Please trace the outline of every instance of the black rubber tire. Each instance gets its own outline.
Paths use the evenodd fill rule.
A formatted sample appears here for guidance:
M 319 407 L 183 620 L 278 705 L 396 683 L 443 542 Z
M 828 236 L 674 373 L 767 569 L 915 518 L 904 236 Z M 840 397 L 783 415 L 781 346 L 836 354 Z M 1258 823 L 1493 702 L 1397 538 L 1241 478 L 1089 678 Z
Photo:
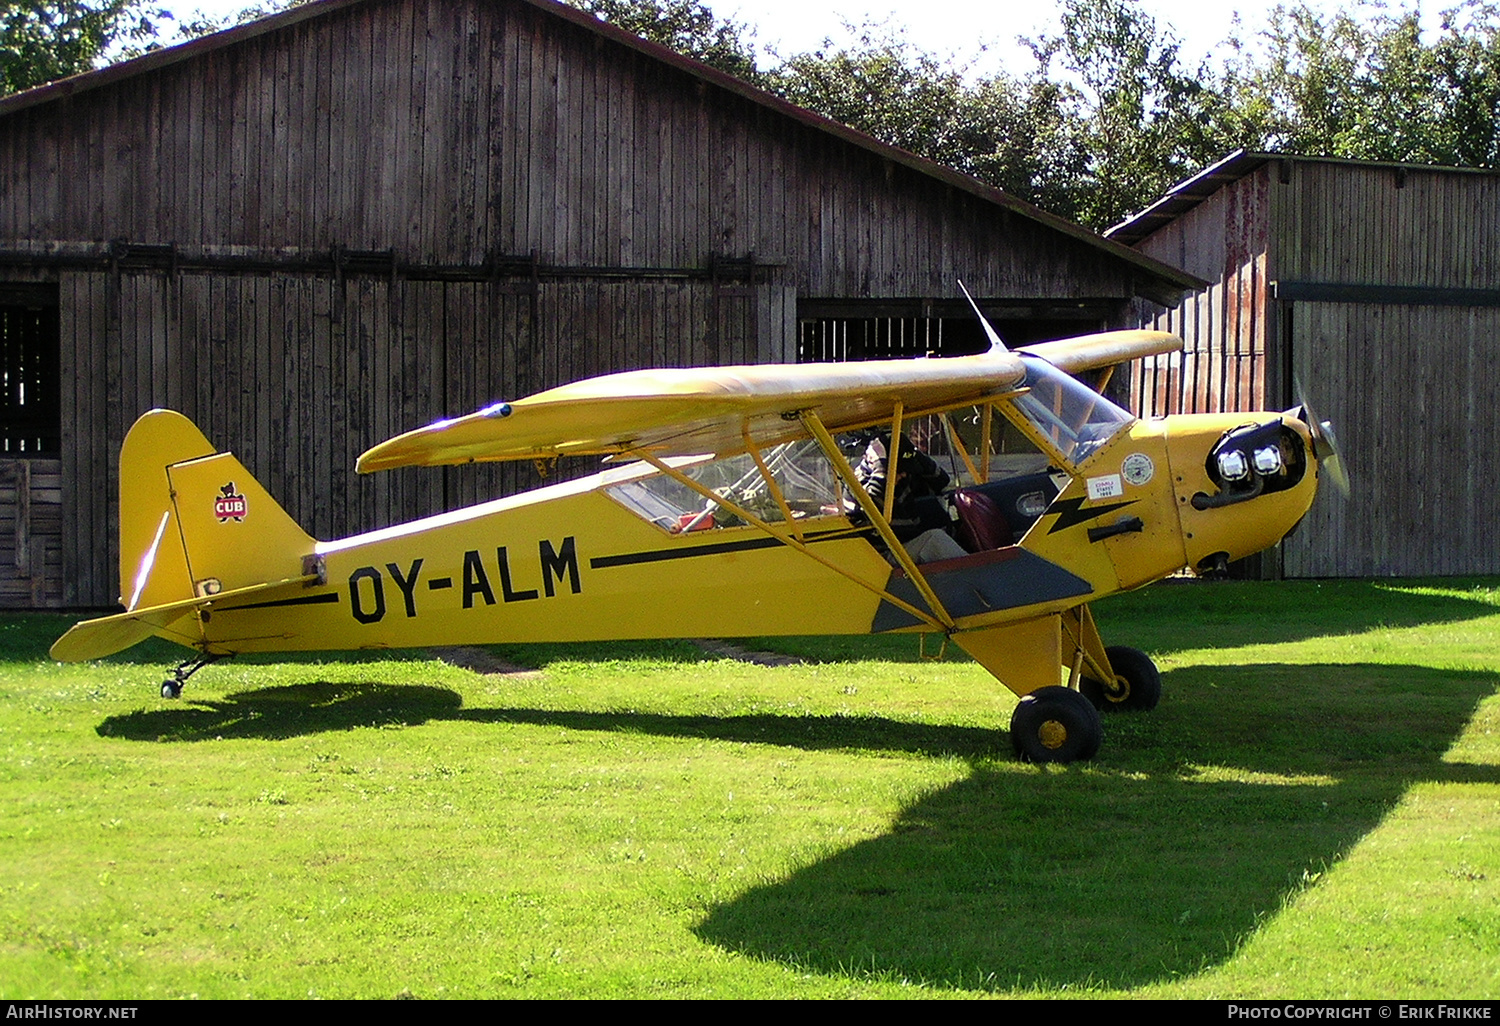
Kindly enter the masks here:
M 1113 694 L 1100 681 L 1087 677 L 1081 678 L 1079 690 L 1100 711 L 1150 711 L 1158 705 L 1163 690 L 1159 671 L 1149 656 L 1139 650 L 1124 646 L 1113 646 L 1106 649 L 1106 654 L 1124 686 L 1123 691 Z
M 1102 724 L 1098 712 L 1082 694 L 1065 687 L 1053 686 L 1039 689 L 1023 697 L 1013 713 L 1010 731 L 1015 752 L 1022 760 L 1035 763 L 1067 763 L 1091 759 L 1098 751 L 1102 738 Z
M 172 680 L 168 680 L 163 682 L 161 689 L 161 696 L 166 699 L 179 699 L 182 691 L 182 685 Z

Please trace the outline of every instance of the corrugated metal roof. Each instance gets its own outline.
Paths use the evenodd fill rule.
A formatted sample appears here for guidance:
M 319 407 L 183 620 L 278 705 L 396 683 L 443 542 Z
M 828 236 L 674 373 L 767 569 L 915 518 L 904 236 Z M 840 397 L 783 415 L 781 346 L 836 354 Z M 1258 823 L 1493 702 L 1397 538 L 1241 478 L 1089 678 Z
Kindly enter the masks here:
M 960 172 L 885 143 L 852 128 L 795 105 L 738 78 L 603 21 L 590 14 L 554 0 L 510 0 L 532 6 L 751 101 L 816 130 L 822 131 L 1043 225 L 1130 264 L 1152 279 L 1182 291 L 1205 288 L 1209 282 L 1139 253 L 1122 242 L 1105 237 Z M 137 58 L 54 82 L 0 99 L 0 117 L 140 75 L 355 5 L 394 0 L 312 0 L 288 10 L 172 47 L 156 50 Z

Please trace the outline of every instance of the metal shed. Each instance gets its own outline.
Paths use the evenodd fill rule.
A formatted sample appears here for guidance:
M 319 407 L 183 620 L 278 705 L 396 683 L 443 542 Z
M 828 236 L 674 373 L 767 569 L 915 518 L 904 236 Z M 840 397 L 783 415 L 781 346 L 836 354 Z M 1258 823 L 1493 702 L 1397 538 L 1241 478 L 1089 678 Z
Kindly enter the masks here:
M 1280 547 L 1279 565 L 1267 569 L 1296 578 L 1500 573 L 1500 531 L 1493 498 L 1500 416 L 1485 369 L 1500 355 L 1500 172 L 1238 152 L 1175 188 L 1150 208 L 1106 233 L 1112 238 L 1213 281 L 1211 288 L 1178 304 L 1145 307 L 1145 322 L 1185 336 L 1186 354 L 1156 361 L 1133 379 L 1133 400 L 1144 413 L 1290 407 L 1297 401 L 1293 381 L 1301 381 L 1322 416 L 1337 425 L 1355 487 L 1351 502 L 1321 495 L 1303 526 Z
M 453 507 L 535 483 L 531 467 L 421 469 L 355 478 L 351 466 L 364 447 L 411 427 L 592 374 L 631 368 L 960 351 L 978 339 L 956 300 L 960 276 L 1019 341 L 1127 324 L 1138 298 L 1169 303 L 1202 281 L 956 173 L 882 144 L 551 0 L 320 0 L 227 32 L 0 100 L 0 315 L 7 345 L 19 345 L 0 452 L 0 605 L 101 607 L 117 600 L 115 462 L 125 430 L 145 409 L 178 408 L 239 457 L 310 533 L 330 538 Z

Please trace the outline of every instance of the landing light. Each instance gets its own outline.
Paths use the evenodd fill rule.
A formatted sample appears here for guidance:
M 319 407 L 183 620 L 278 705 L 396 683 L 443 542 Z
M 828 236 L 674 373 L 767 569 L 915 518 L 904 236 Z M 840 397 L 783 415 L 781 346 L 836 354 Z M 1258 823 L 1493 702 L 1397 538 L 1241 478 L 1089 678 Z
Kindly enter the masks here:
M 1279 446 L 1268 446 L 1256 450 L 1253 455 L 1253 462 L 1256 472 L 1264 476 L 1280 473 L 1284 466 Z
M 1220 476 L 1226 482 L 1240 481 L 1248 477 L 1250 469 L 1243 452 L 1236 449 L 1220 453 L 1217 457 L 1217 463 Z

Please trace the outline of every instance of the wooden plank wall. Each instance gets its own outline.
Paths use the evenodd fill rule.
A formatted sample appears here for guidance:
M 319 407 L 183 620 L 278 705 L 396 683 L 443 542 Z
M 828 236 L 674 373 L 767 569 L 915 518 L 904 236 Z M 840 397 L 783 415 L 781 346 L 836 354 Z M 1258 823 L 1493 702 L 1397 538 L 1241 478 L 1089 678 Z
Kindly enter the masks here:
M 1493 362 L 1500 333 L 1500 308 L 1315 303 L 1299 302 L 1293 307 L 1294 365 L 1299 375 L 1320 394 L 1319 415 L 1336 424 L 1353 484 L 1354 499 L 1344 503 L 1325 489 L 1299 530 L 1282 545 L 1284 573 L 1290 577 L 1474 575 L 1500 573 L 1500 525 L 1494 514 L 1495 453 L 1500 451 L 1500 415 L 1485 368 Z
M 1487 394 L 1485 369 L 1493 362 L 1500 331 L 1500 306 L 1459 304 L 1455 297 L 1429 296 L 1430 305 L 1272 300 L 1265 283 L 1500 290 L 1500 175 L 1292 159 L 1270 162 L 1216 193 L 1141 244 L 1142 251 L 1218 282 L 1204 296 L 1156 316 L 1154 324 L 1185 334 L 1188 356 L 1147 368 L 1134 398 L 1148 413 L 1215 408 L 1190 381 L 1203 352 L 1229 351 L 1221 366 L 1233 367 L 1233 350 L 1247 338 L 1262 392 L 1220 389 L 1248 409 L 1290 405 L 1294 400 L 1283 366 L 1300 380 L 1343 441 L 1355 498 L 1344 504 L 1325 490 L 1300 529 L 1280 546 L 1281 573 L 1288 577 L 1491 574 L 1500 572 L 1500 543 L 1493 517 L 1492 453 L 1500 443 L 1500 409 Z
M 62 579 L 63 521 L 61 499 L 61 461 L 50 459 L 0 460 L 0 608 L 56 608 L 63 604 Z
M 1355 490 L 1355 501 L 1346 504 L 1322 495 L 1301 531 L 1282 546 L 1287 576 L 1450 575 L 1500 573 L 1500 542 L 1493 519 L 1492 459 L 1500 441 L 1500 414 L 1486 384 L 1500 334 L 1500 309 L 1490 306 L 1298 302 L 1281 304 L 1289 331 L 1283 343 L 1296 374 L 1340 433 Z M 1279 185 L 1275 260 L 1283 281 L 1455 289 L 1500 289 L 1500 175 L 1297 161 L 1285 167 L 1286 185 Z
M 541 480 L 530 465 L 493 465 L 353 474 L 354 460 L 365 448 L 404 430 L 644 359 L 655 366 L 753 362 L 758 356 L 761 311 L 784 321 L 781 288 L 716 287 L 710 282 L 559 282 L 542 284 L 535 296 L 516 282 L 423 282 L 280 275 L 146 274 L 69 273 L 63 276 L 64 451 L 71 484 L 63 493 L 63 518 L 68 527 L 63 592 L 68 605 L 108 605 L 118 597 L 117 458 L 125 433 L 138 415 L 153 407 L 175 408 L 191 418 L 219 448 L 233 451 L 300 524 L 317 538 L 336 538 L 532 487 Z M 547 470 L 550 476 L 589 472 L 594 464 L 582 461 Z M 636 336 L 656 341 L 648 354 L 628 351 Z
M 1500 208 L 1500 174 L 1293 160 L 1287 165 L 1286 184 L 1277 186 L 1275 250 L 1276 277 L 1287 281 L 1477 289 L 1500 289 L 1500 227 L 1494 212 Z
M 1155 258 L 1178 266 L 1214 283 L 1205 291 L 1187 296 L 1181 305 L 1172 309 L 1152 308 L 1145 319 L 1146 326 L 1180 335 L 1186 342 L 1185 352 L 1152 358 L 1132 369 L 1130 399 L 1133 408 L 1145 416 L 1264 408 L 1267 397 L 1271 204 L 1269 169 L 1264 167 L 1223 188 L 1136 247 Z

